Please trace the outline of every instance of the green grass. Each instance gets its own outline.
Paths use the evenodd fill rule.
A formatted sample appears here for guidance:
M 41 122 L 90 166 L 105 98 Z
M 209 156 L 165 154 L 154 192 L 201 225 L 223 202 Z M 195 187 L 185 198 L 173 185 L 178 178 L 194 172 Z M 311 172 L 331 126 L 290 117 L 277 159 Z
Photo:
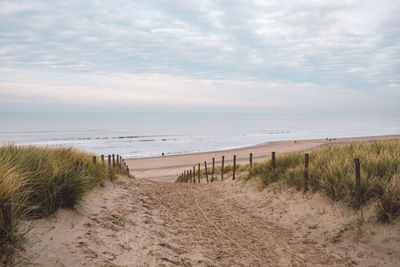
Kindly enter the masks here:
M 341 200 L 353 207 L 358 208 L 367 201 L 374 198 L 378 200 L 378 217 L 383 221 L 390 221 L 400 215 L 400 141 L 392 141 L 388 142 L 377 142 L 357 144 L 350 144 L 342 146 L 332 145 L 323 147 L 310 153 L 309 168 L 309 186 L 312 191 L 324 191 L 332 200 Z M 277 156 L 276 163 L 276 170 L 272 171 L 271 164 L 271 160 L 261 163 L 255 163 L 250 176 L 260 179 L 262 186 L 265 187 L 276 181 L 280 181 L 301 190 L 305 187 L 304 170 L 304 153 L 296 152 L 291 152 Z M 356 187 L 354 159 L 359 157 L 361 164 L 361 183 L 359 188 Z
M 104 183 L 107 179 L 114 180 L 120 170 L 116 168 L 108 168 L 107 162 L 104 166 L 101 162 L 93 163 L 93 154 L 84 152 L 71 148 L 57 148 L 7 145 L 0 148 L 0 265 L 9 262 L 14 247 L 17 243 L 19 236 L 6 222 L 5 216 L 7 204 L 11 199 L 13 203 L 13 219 L 15 226 L 20 220 L 41 218 L 51 215 L 60 207 L 72 208 L 85 193 L 96 185 Z M 80 162 L 84 163 L 81 172 L 78 167 Z
M 372 199 L 377 201 L 377 216 L 381 221 L 389 222 L 400 216 L 400 141 L 380 141 L 375 142 L 341 145 L 328 145 L 309 153 L 309 190 L 323 192 L 333 200 L 342 201 L 357 209 L 368 201 Z M 249 171 L 249 165 L 238 165 L 236 177 L 246 179 L 259 179 L 262 189 L 277 182 L 282 183 L 303 191 L 305 187 L 304 170 L 304 153 L 296 152 L 276 155 L 276 169 L 272 170 L 271 160 L 253 164 L 253 168 Z M 359 157 L 361 165 L 361 179 L 360 188 L 356 187 L 354 159 Z M 232 165 L 227 165 L 224 170 L 225 178 L 232 176 Z M 221 166 L 217 167 L 215 173 L 220 177 Z M 203 178 L 204 169 L 201 173 Z M 176 181 L 183 181 L 181 178 Z

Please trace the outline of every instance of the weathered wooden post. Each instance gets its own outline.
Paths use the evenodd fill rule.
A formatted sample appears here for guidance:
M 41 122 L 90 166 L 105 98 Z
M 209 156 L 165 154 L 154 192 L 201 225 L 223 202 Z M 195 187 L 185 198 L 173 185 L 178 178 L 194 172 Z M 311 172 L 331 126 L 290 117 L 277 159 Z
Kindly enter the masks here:
M 359 180 L 361 180 L 360 173 L 360 162 L 359 158 L 355 158 L 357 159 L 354 159 L 355 168 L 356 176 L 356 190 L 359 190 L 360 188 L 361 181 Z
M 305 155 L 305 166 L 304 173 L 305 185 L 305 189 L 304 189 L 306 193 L 309 189 L 308 187 L 309 179 L 309 155 L 307 152 Z
M 108 155 L 108 166 L 110 169 L 111 165 L 111 155 Z
M 122 163 L 123 161 L 122 156 L 120 156 L 120 168 L 122 168 Z
M 115 156 L 116 155 L 112 154 L 112 164 L 115 169 Z
M 93 156 L 93 164 L 96 165 L 96 156 Z
M 236 166 L 236 155 L 234 155 L 233 158 L 233 175 L 232 180 L 235 180 Z
M 221 165 L 222 163 L 221 170 L 221 182 L 223 180 L 224 172 L 224 156 L 222 156 L 222 160 Z
M 103 167 L 105 165 L 104 160 L 104 155 L 101 155 L 101 159 Z
M 212 158 L 212 169 L 211 182 L 215 181 L 214 180 L 214 174 L 215 162 L 215 158 Z
M 195 170 L 195 166 L 193 166 L 193 183 L 196 183 L 196 175 L 194 174 L 196 174 Z
M 251 172 L 252 169 L 253 155 L 254 154 L 250 153 L 249 160 L 249 169 Z
M 271 159 L 272 167 L 272 171 L 275 171 L 276 165 L 275 158 L 275 154 L 277 153 L 273 152 L 272 153 L 272 161 Z
M 205 168 L 206 182 L 209 183 L 208 174 L 207 166 L 207 162 L 205 160 L 204 162 Z
M 200 167 L 200 163 L 198 163 L 198 183 L 200 183 L 200 178 L 201 172 Z
M 119 156 L 117 153 L 116 158 L 116 165 L 119 169 Z
M 190 183 L 192 183 L 192 170 L 190 168 Z
M 360 162 L 359 158 L 355 158 L 354 161 L 355 166 L 356 182 L 356 186 L 355 191 L 356 189 L 357 204 L 357 208 L 361 207 L 360 206 L 360 189 L 361 183 L 360 166 Z

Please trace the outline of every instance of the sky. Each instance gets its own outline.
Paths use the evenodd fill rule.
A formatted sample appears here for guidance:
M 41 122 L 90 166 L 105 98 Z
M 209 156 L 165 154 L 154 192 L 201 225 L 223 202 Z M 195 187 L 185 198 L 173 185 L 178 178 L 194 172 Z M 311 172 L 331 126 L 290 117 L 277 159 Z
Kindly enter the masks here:
M 135 111 L 231 111 L 291 113 L 400 114 L 400 0 L 273 0 L 269 1 L 237 0 L 208 1 L 174 0 L 165 1 L 149 0 L 144 1 L 122 0 L 61 1 L 47 0 L 0 0 L 0 112 L 15 111 L 102 111 L 106 110 Z

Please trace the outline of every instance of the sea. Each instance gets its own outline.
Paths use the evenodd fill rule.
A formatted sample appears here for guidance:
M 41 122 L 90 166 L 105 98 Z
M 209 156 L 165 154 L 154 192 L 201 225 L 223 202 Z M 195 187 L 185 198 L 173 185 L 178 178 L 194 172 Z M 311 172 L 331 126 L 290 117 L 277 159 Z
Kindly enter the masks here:
M 353 137 L 400 134 L 400 118 L 396 116 L 336 116 L 302 115 L 280 116 L 269 114 L 203 113 L 62 113 L 0 113 L 0 145 L 8 144 L 48 146 L 70 146 L 99 154 L 119 154 L 126 158 L 149 157 L 161 156 L 161 154 L 170 155 L 220 150 L 244 147 L 275 141 L 286 140 L 299 140 L 325 138 Z

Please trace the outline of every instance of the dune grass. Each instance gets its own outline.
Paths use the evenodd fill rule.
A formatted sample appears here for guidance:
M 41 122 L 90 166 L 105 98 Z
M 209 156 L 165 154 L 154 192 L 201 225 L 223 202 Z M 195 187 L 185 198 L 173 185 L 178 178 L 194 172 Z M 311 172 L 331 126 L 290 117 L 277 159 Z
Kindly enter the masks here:
M 356 208 L 373 198 L 377 199 L 378 203 L 377 215 L 383 221 L 390 221 L 400 215 L 400 141 L 390 141 L 388 142 L 378 142 L 355 144 L 350 144 L 342 146 L 331 145 L 323 147 L 310 153 L 309 168 L 309 185 L 312 191 L 324 191 L 332 200 L 340 200 Z M 304 170 L 304 153 L 296 152 L 291 152 L 277 156 L 276 163 L 276 168 L 273 172 L 271 165 L 271 160 L 260 163 L 255 163 L 253 169 L 248 177 L 255 177 L 259 178 L 263 187 L 265 187 L 274 182 L 280 181 L 301 190 L 305 187 Z M 356 187 L 354 159 L 359 157 L 361 164 L 361 181 L 359 189 Z
M 376 141 L 376 142 L 341 145 L 330 145 L 322 147 L 309 153 L 309 190 L 323 192 L 333 200 L 342 201 L 355 208 L 359 208 L 368 201 L 372 199 L 377 200 L 377 216 L 381 221 L 389 222 L 400 216 L 400 141 Z M 249 165 L 237 165 L 237 177 L 244 179 L 258 179 L 262 189 L 278 182 L 304 191 L 305 186 L 304 171 L 304 153 L 299 151 L 276 155 L 276 168 L 272 170 L 271 158 L 266 161 L 253 164 L 253 168 L 249 171 Z M 354 159 L 359 157 L 361 165 L 361 179 L 360 188 L 356 187 Z M 232 176 L 232 165 L 226 165 L 224 172 L 225 179 Z M 215 172 L 220 178 L 220 165 Z M 176 181 L 183 181 L 182 177 Z M 205 171 L 201 171 L 202 177 Z
M 100 163 L 94 164 L 93 159 L 94 155 L 71 148 L 58 148 L 8 145 L 0 147 L 0 265 L 9 261 L 18 238 L 18 234 L 7 224 L 8 216 L 6 218 L 8 203 L 12 201 L 13 210 L 12 219 L 15 226 L 20 220 L 41 218 L 51 215 L 60 207 L 72 208 L 83 195 L 97 184 L 102 184 L 108 179 L 112 180 L 116 179 L 119 170 Z M 83 163 L 82 170 L 78 167 L 81 162 Z

